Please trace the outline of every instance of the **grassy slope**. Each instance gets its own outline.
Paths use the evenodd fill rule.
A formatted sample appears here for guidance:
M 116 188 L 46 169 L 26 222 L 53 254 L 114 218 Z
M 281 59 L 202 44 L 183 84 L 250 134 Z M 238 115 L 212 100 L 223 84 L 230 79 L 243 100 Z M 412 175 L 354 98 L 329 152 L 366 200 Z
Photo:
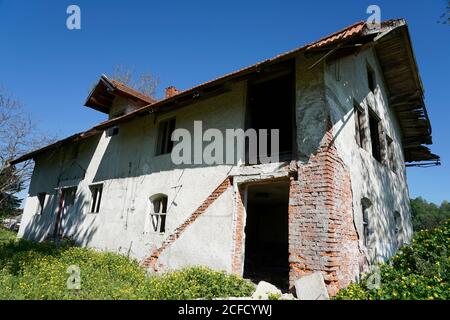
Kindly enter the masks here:
M 0 299 L 195 299 L 200 298 L 209 299 L 218 297 L 239 296 L 250 296 L 254 289 L 254 285 L 239 277 L 221 272 L 216 272 L 204 267 L 192 267 L 179 271 L 151 277 L 146 276 L 144 269 L 137 262 L 119 254 L 98 252 L 91 249 L 79 248 L 66 243 L 58 247 L 51 243 L 42 243 L 38 244 L 23 240 L 15 241 L 6 241 L 13 239 L 15 235 L 4 230 L 0 230 L 0 238 L 4 239 L 0 245 Z M 80 283 L 80 289 L 69 289 L 75 287 Z

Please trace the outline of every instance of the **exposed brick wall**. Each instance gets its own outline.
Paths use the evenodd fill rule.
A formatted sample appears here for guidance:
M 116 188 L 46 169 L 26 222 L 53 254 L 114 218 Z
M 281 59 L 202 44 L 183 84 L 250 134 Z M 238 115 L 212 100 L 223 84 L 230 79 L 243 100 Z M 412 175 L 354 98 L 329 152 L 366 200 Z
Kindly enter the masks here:
M 166 238 L 163 242 L 160 247 L 153 251 L 150 256 L 143 261 L 143 265 L 151 268 L 155 271 L 158 271 L 157 261 L 162 252 L 178 239 L 181 235 L 199 216 L 205 212 L 207 208 L 229 188 L 232 186 L 232 177 L 227 177 L 203 202 L 179 227 L 175 229 L 173 233 Z
M 235 195 L 236 197 L 236 211 L 234 223 L 233 244 L 232 267 L 232 273 L 242 275 L 243 270 L 244 250 L 245 242 L 244 244 L 245 224 L 245 207 L 243 202 L 245 198 L 245 188 L 241 187 Z
M 359 275 L 360 265 L 364 260 L 358 244 L 358 237 L 353 220 L 352 192 L 349 172 L 340 158 L 334 145 L 331 129 L 329 129 L 326 134 L 318 151 L 310 157 L 308 163 L 299 165 L 298 174 L 298 180 L 291 179 L 290 190 L 289 215 L 289 244 L 290 284 L 293 285 L 295 280 L 302 276 L 312 272 L 322 271 L 330 296 L 336 294 L 339 289 L 346 286 Z

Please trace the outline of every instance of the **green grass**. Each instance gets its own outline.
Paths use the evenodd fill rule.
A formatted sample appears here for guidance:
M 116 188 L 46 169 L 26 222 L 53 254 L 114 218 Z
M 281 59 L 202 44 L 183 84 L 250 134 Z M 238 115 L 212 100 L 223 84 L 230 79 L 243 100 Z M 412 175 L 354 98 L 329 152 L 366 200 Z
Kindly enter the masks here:
M 98 252 L 92 249 L 75 247 L 68 243 L 63 243 L 59 246 L 49 243 L 35 243 L 23 240 L 3 242 L 0 246 L 0 299 L 196 299 L 200 298 L 205 299 L 233 296 L 250 296 L 254 289 L 254 285 L 247 281 L 237 276 L 211 270 L 204 267 L 193 267 L 160 275 L 146 276 L 145 270 L 137 262 L 119 254 Z M 70 285 L 77 284 L 76 274 L 79 269 L 80 289 L 69 289 Z M 5 232 L 5 238 L 13 236 L 9 233 Z
M 8 230 L 2 227 L 0 227 L 0 245 L 4 243 L 8 243 L 10 241 L 15 239 L 17 235 L 15 232 Z
M 432 230 L 422 230 L 415 234 L 411 245 L 403 247 L 395 257 L 391 258 L 389 262 L 380 266 L 379 269 L 380 281 L 379 286 L 372 285 L 371 279 L 377 278 L 370 274 L 362 280 L 360 284 L 352 284 L 347 288 L 339 292 L 335 299 L 382 300 L 400 299 L 405 300 L 420 300 L 424 299 L 431 300 L 446 300 L 450 299 L 450 220 L 448 220 L 439 227 Z

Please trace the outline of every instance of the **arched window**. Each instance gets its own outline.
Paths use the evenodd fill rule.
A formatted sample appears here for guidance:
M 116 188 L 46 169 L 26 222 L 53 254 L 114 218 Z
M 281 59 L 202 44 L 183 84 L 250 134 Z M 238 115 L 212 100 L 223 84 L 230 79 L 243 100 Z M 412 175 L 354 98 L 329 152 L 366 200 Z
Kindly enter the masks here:
M 361 201 L 363 217 L 363 242 L 365 247 L 368 248 L 370 243 L 371 232 L 370 223 L 369 213 L 369 209 L 372 205 L 372 202 L 367 198 L 363 198 Z
M 165 233 L 166 219 L 167 207 L 168 199 L 167 195 L 163 194 L 157 194 L 149 197 L 150 203 L 150 209 L 151 221 L 153 229 L 156 232 Z

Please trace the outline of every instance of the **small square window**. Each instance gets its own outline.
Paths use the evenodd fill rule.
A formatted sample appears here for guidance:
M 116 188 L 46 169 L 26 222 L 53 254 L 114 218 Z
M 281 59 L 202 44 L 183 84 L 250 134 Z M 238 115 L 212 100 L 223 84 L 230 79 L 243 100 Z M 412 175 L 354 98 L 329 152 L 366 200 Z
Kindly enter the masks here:
M 98 213 L 100 209 L 101 200 L 102 196 L 102 193 L 103 185 L 101 184 L 97 185 L 90 186 L 91 194 L 90 212 L 93 213 Z
M 171 152 L 173 147 L 173 142 L 171 138 L 172 134 L 175 129 L 175 120 L 174 118 L 172 119 L 164 120 L 159 123 L 158 133 L 157 150 L 157 155 L 166 154 Z

